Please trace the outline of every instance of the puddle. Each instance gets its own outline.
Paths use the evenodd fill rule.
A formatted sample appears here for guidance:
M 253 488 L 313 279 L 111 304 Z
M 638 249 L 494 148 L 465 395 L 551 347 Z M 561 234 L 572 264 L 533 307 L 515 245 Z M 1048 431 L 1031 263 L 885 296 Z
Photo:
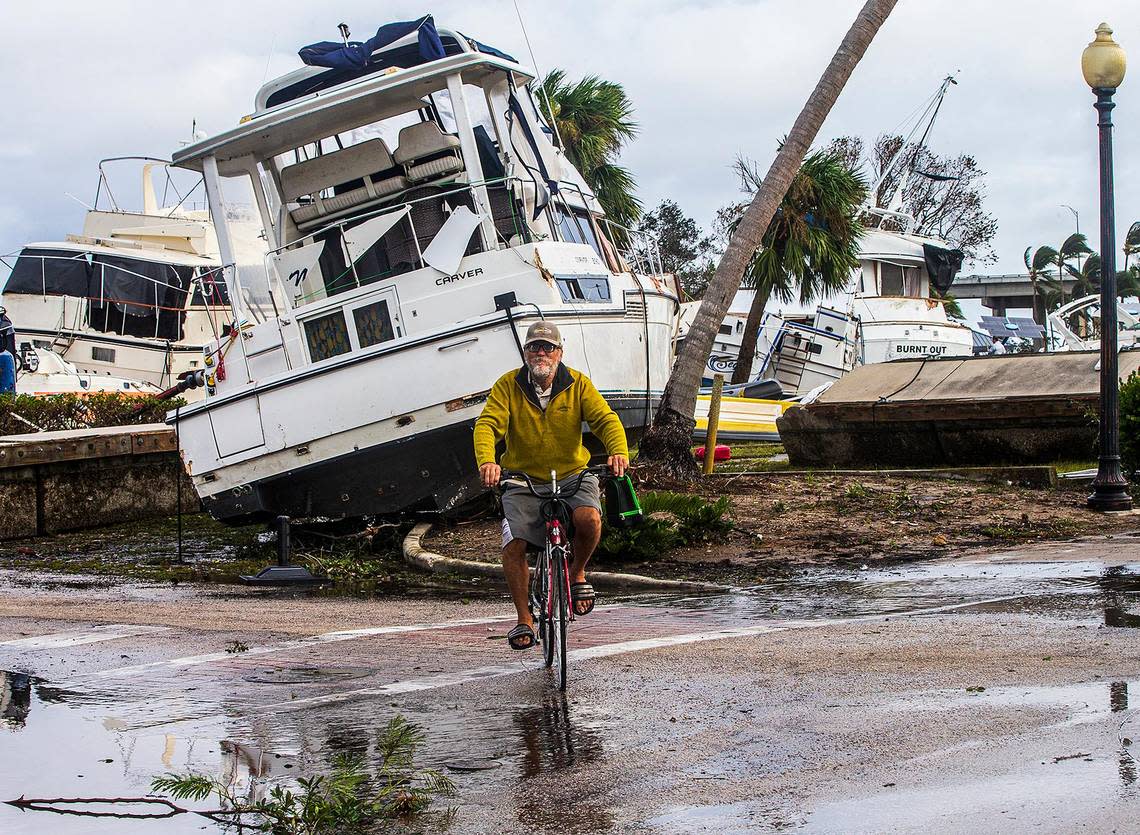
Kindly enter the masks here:
M 571 827 L 582 833 L 620 829 L 603 791 L 598 799 L 577 799 L 582 776 L 613 764 L 645 730 L 627 725 L 622 706 L 605 700 L 579 701 L 551 691 L 543 674 L 536 671 L 495 688 L 505 696 L 493 704 L 469 704 L 462 689 L 411 692 L 307 710 L 277 710 L 236 698 L 206 673 L 180 673 L 177 686 L 151 692 L 145 679 L 80 680 L 68 689 L 21 672 L 0 672 L 0 800 L 18 797 L 143 796 L 155 775 L 196 771 L 231 781 L 239 789 L 328 771 L 335 755 L 350 754 L 377 761 L 377 734 L 397 711 L 429 732 L 417 761 L 449 772 L 466 795 L 499 796 L 508 791 L 516 820 L 534 831 Z M 648 608 L 661 607 L 696 634 L 731 625 L 756 630 L 768 622 L 878 616 L 963 604 L 988 612 L 1010 612 L 1120 628 L 1140 627 L 1140 564 L 1109 568 L 1091 563 L 931 564 L 853 572 L 817 571 L 773 579 L 730 595 L 656 595 L 625 599 Z M 863 831 L 957 827 L 948 810 L 960 808 L 962 797 L 977 791 L 981 807 L 1000 815 L 1001 798 L 1036 797 L 1060 775 L 1072 779 L 1055 797 L 1099 797 L 1136 783 L 1137 765 L 1123 742 L 1117 755 L 1062 763 L 1043 776 L 1030 769 L 993 778 L 911 790 L 896 789 L 815 809 L 805 818 L 757 802 L 674 806 L 641 823 L 646 832 L 728 832 L 803 826 L 809 831 L 850 831 L 843 823 L 858 820 Z M 1036 708 L 1062 711 L 1068 724 L 1093 722 L 1118 713 L 1121 736 L 1140 741 L 1140 721 L 1131 719 L 1140 702 L 1140 680 L 1047 687 L 994 688 L 975 694 L 945 691 L 892 707 L 901 711 Z M 274 667 L 269 657 L 234 674 L 272 706 L 360 687 L 350 683 L 376 674 L 372 668 L 320 664 L 316 655 Z M 214 831 L 211 823 L 186 816 L 155 822 L 96 821 L 0 808 L 0 832 L 171 833 Z M 774 758 L 771 751 L 736 750 L 741 759 L 767 763 L 765 775 L 799 768 L 794 757 Z M 746 766 L 728 760 L 702 763 L 705 772 L 687 774 L 692 780 L 730 780 Z M 575 659 L 604 655 L 604 647 L 575 649 Z M 529 780 L 543 786 L 543 792 L 512 791 Z M 173 589 L 161 594 L 241 594 Z M 574 803 L 573 822 L 557 810 Z M 473 654 L 470 668 L 486 662 Z

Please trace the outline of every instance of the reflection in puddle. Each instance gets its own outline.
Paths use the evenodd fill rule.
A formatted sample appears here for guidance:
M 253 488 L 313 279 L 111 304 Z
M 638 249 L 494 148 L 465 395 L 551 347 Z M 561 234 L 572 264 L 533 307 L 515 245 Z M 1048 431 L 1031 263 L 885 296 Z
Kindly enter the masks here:
M 517 710 L 512 720 L 519 735 L 522 749 L 521 776 L 525 781 L 552 772 L 566 773 L 568 777 L 556 783 L 555 791 L 537 793 L 524 790 L 518 793 L 517 817 L 521 823 L 541 831 L 556 832 L 601 832 L 610 830 L 614 825 L 612 814 L 592 799 L 582 797 L 572 776 L 576 772 L 580 776 L 585 773 L 581 768 L 599 759 L 605 752 L 601 735 L 581 720 L 574 720 L 570 702 L 564 693 L 546 689 L 540 703 Z

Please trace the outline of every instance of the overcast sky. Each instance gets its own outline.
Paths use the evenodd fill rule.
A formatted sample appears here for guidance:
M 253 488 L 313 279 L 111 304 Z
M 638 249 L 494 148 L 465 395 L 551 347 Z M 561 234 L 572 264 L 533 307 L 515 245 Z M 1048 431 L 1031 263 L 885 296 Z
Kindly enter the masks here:
M 0 75 L 5 129 L 0 135 L 0 253 L 10 253 L 28 241 L 58 239 L 81 228 L 83 207 L 66 194 L 92 201 L 99 158 L 136 154 L 169 157 L 196 124 L 208 133 L 222 132 L 250 110 L 261 82 L 301 66 L 295 51 L 309 42 L 336 39 L 336 24 L 344 20 L 360 39 L 383 23 L 433 12 L 439 25 L 458 29 L 530 62 L 510 0 L 410 2 L 302 2 L 295 0 L 34 3 L 8 0 L 0 4 L 0 30 L 7 34 Z M 1094 249 L 1098 249 L 1096 115 L 1079 67 L 1080 54 L 1101 19 L 1113 25 L 1117 39 L 1140 61 L 1140 2 L 1128 0 L 900 0 L 823 126 L 819 144 L 844 133 L 872 137 L 896 128 L 953 72 L 959 73 L 929 144 L 937 154 L 972 153 L 988 174 L 986 207 L 998 217 L 997 265 L 966 267 L 966 272 L 1017 272 L 1026 245 L 1058 244 L 1074 229 L 1074 217 L 1062 204 L 1074 206 Z M 739 197 L 731 161 L 744 154 L 766 167 L 861 5 L 860 0 L 689 0 L 577 0 L 570 2 L 519 0 L 540 68 L 563 67 L 573 79 L 590 72 L 626 85 L 642 130 L 621 159 L 634 172 L 647 207 L 669 197 L 707 228 L 717 207 Z M 1121 87 L 1115 112 L 1117 219 L 1121 231 L 1140 215 L 1140 75 L 1140 68 Z

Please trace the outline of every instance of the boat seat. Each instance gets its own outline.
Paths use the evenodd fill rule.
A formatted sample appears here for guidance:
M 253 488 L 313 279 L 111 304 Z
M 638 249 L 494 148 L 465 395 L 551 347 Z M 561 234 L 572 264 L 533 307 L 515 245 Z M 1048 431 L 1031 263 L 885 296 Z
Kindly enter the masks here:
M 394 155 L 395 162 L 404 167 L 408 180 L 415 184 L 448 176 L 463 170 L 459 138 L 444 133 L 435 122 L 422 122 L 403 128 L 398 135 L 398 146 Z
M 291 211 L 291 216 L 298 225 L 403 191 L 410 185 L 382 139 L 374 138 L 346 148 L 285 167 L 281 172 L 282 193 L 287 202 L 295 202 L 302 197 L 310 195 L 312 202 Z M 323 198 L 321 193 L 331 188 L 334 192 L 333 197 Z

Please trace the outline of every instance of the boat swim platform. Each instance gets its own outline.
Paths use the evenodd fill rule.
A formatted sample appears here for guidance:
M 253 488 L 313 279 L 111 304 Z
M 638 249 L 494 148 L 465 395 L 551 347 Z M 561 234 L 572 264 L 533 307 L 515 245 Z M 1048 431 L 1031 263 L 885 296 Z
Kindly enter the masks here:
M 906 360 L 859 367 L 835 383 L 812 404 L 789 410 L 776 421 L 792 466 L 823 468 L 895 467 L 900 468 L 1046 464 L 1061 460 L 1094 460 L 1097 454 L 1099 391 L 1099 351 L 1007 355 L 929 360 Z M 1140 351 L 1119 354 L 1120 380 L 1140 370 Z
M 176 432 L 166 424 L 145 424 L 0 436 L 0 526 L 0 541 L 84 529 L 173 514 L 177 511 L 179 479 L 183 512 L 198 512 L 200 502 L 178 459 Z

